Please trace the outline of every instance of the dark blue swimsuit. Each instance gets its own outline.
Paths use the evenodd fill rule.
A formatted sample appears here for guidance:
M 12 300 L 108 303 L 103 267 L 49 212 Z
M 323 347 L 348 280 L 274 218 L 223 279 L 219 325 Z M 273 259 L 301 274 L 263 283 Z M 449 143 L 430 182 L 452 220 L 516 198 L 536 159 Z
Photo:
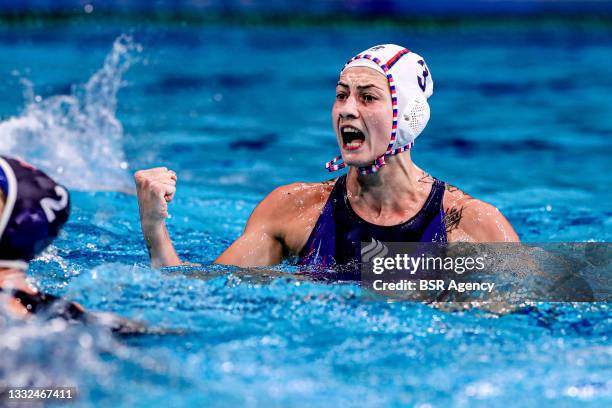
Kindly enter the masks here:
M 443 200 L 445 186 L 444 182 L 435 179 L 430 193 L 424 205 L 418 213 L 406 222 L 392 226 L 381 226 L 369 223 L 358 216 L 351 207 L 346 192 L 346 175 L 339 177 L 306 244 L 300 253 L 298 264 L 305 266 L 316 266 L 323 267 L 353 263 L 359 263 L 361 259 L 360 250 L 360 242 L 369 242 L 373 239 L 384 242 L 447 242 L 444 219 Z

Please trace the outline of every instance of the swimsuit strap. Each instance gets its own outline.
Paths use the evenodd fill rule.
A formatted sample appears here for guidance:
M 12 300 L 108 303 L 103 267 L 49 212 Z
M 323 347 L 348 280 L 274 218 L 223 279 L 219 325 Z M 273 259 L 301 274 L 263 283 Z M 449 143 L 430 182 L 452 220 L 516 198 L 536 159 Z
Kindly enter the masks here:
M 360 217 L 353 209 L 348 198 L 348 192 L 346 184 L 346 174 L 339 178 L 337 183 L 338 189 L 336 198 L 341 198 L 333 203 L 336 207 L 340 206 L 340 215 L 345 215 L 347 218 L 347 222 L 364 224 L 373 229 L 378 230 L 384 230 L 399 229 L 405 231 L 409 229 L 418 231 L 422 229 L 424 223 L 428 223 L 431 219 L 443 211 L 443 198 L 445 190 L 445 182 L 435 178 L 430 191 L 422 207 L 411 218 L 396 225 L 388 226 L 383 226 L 370 223 Z

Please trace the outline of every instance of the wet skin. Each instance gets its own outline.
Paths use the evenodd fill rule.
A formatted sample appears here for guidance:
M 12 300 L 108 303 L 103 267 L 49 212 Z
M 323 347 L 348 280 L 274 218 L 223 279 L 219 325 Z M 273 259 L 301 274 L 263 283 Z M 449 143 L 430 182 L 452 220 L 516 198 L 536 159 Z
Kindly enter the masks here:
M 410 151 L 389 157 L 386 165 L 375 174 L 361 175 L 357 168 L 372 163 L 388 146 L 392 123 L 391 98 L 385 76 L 368 67 L 353 67 L 343 71 L 336 88 L 336 97 L 332 110 L 333 127 L 344 162 L 349 165 L 347 180 L 347 195 L 352 208 L 362 219 L 377 225 L 397 225 L 411 218 L 422 208 L 433 186 L 433 178 L 411 161 Z M 277 264 L 285 258 L 297 256 L 306 243 L 332 190 L 335 180 L 318 183 L 295 183 L 279 187 L 263 199 L 253 211 L 241 236 L 216 259 L 216 263 L 247 267 Z M 138 171 L 135 175 L 142 228 L 153 266 L 174 266 L 184 264 L 176 254 L 165 225 L 169 205 L 176 192 L 177 175 L 164 167 Z M 456 187 L 447 185 L 443 203 L 449 241 L 482 242 L 507 242 L 518 241 L 518 236 L 503 215 L 492 205 L 473 198 Z M 345 133 L 346 127 L 350 127 L 350 133 Z
M 332 121 L 337 140 L 344 162 L 353 166 L 366 166 L 385 152 L 388 146 L 392 127 L 392 103 L 388 83 L 384 76 L 371 68 L 363 67 L 356 67 L 345 70 L 341 75 L 336 88 L 336 96 L 332 111 Z M 354 128 L 362 132 L 365 137 L 357 148 L 348 148 L 341 132 L 347 128 Z

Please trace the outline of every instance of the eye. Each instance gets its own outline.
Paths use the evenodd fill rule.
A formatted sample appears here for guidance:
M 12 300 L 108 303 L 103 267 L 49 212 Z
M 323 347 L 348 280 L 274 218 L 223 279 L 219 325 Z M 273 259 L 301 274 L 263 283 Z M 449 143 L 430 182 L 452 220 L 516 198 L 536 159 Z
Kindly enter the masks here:
M 340 101 L 344 101 L 346 98 L 347 97 L 345 93 L 340 92 L 336 94 L 336 100 Z
M 362 97 L 365 102 L 367 103 L 374 102 L 377 98 L 374 96 L 370 94 L 364 94 Z

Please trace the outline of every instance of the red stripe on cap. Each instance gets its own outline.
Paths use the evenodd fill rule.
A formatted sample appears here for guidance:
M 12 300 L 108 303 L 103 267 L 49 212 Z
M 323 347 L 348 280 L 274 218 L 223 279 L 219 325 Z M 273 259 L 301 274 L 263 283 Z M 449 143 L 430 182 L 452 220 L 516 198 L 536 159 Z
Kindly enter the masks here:
M 385 64 L 389 70 L 390 68 L 398 61 L 400 57 L 410 52 L 408 49 L 403 49 L 397 53 Z

